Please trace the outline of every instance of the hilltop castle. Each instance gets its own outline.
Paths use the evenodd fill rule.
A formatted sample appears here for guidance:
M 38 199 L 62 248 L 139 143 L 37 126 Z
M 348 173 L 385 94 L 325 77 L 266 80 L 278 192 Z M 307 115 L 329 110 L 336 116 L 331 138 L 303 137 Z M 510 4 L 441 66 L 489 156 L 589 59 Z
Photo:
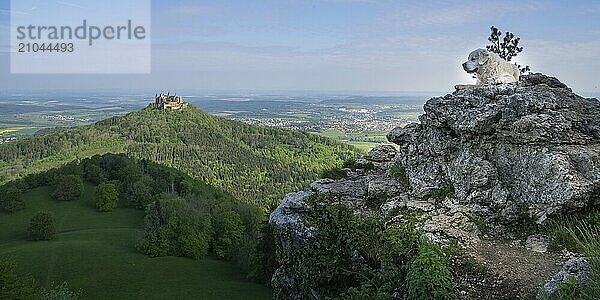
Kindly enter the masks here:
M 187 108 L 188 103 L 184 101 L 182 97 L 175 94 L 170 96 L 170 93 L 165 94 L 162 90 L 160 94 L 156 94 L 155 97 L 154 107 L 157 108 L 167 110 L 165 109 L 176 110 L 181 110 Z

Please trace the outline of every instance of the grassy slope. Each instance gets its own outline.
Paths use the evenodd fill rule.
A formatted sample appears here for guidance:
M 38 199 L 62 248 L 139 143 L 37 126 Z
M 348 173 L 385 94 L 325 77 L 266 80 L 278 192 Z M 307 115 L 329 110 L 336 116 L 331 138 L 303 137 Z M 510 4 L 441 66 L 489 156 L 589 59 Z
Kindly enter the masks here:
M 57 202 L 49 198 L 49 191 L 47 187 L 38 188 L 25 193 L 27 208 L 14 214 L 0 214 L 0 255 L 14 256 L 23 271 L 32 273 L 43 287 L 47 287 L 51 282 L 59 283 L 66 280 L 72 288 L 83 289 L 85 299 L 166 299 L 271 299 L 271 291 L 262 285 L 248 282 L 233 263 L 210 259 L 198 260 L 175 257 L 150 258 L 136 252 L 134 245 L 137 232 L 142 222 L 143 212 L 139 210 L 120 208 L 110 213 L 100 213 L 95 210 L 91 202 L 93 187 L 87 184 L 82 200 L 71 202 Z M 55 240 L 39 242 L 26 241 L 25 231 L 29 220 L 39 210 L 50 210 L 57 216 L 59 232 Z

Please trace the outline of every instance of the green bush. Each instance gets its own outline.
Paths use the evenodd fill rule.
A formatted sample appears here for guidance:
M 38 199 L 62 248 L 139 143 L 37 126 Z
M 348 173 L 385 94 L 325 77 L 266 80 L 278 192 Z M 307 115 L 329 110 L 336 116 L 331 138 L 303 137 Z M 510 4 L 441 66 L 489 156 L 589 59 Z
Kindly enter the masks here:
M 29 274 L 21 274 L 17 273 L 16 263 L 13 258 L 7 257 L 0 257 L 0 299 L 36 299 L 39 297 L 37 284 L 34 278 Z
M 54 215 L 49 212 L 41 211 L 36 214 L 30 221 L 29 226 L 27 230 L 29 237 L 33 240 L 49 240 L 53 239 L 56 233 L 56 221 Z
M 518 239 L 522 239 L 529 235 L 534 234 L 532 233 L 537 232 L 538 228 L 535 218 L 530 215 L 527 206 L 523 204 L 517 206 L 515 213 L 509 217 L 504 216 L 500 211 L 497 214 L 496 219 L 498 223 L 503 226 Z
M 208 253 L 211 228 L 210 215 L 199 215 L 196 211 L 190 210 L 182 211 L 180 217 L 178 218 L 175 231 L 178 232 L 177 243 L 181 256 L 190 257 L 196 259 L 204 258 Z
M 432 191 L 430 195 L 430 197 L 436 200 L 441 201 L 445 199 L 446 198 L 454 198 L 455 196 L 455 190 L 452 184 L 446 184 L 441 187 Z
M 246 235 L 244 242 L 248 244 L 248 251 L 238 251 L 238 263 L 242 262 L 242 266 L 246 265 L 246 269 L 248 274 L 248 278 L 262 283 L 269 284 L 273 274 L 279 266 L 276 254 L 276 238 L 272 229 L 268 222 L 264 222 L 260 227 L 258 236 L 254 238 L 250 235 Z M 247 253 L 250 255 L 245 255 Z
M 327 178 L 337 180 L 346 177 L 346 173 L 342 168 L 338 167 L 334 167 L 323 170 L 320 175 L 320 178 Z
M 102 183 L 107 180 L 106 178 L 106 174 L 103 168 L 97 164 L 97 160 L 100 158 L 96 156 L 96 157 L 85 160 L 83 164 L 84 174 L 86 180 L 94 184 L 98 184 Z
M 81 290 L 74 291 L 70 289 L 67 282 L 63 282 L 60 284 L 56 285 L 52 283 L 50 288 L 42 291 L 42 297 L 40 297 L 44 300 L 75 300 L 80 298 L 82 294 Z
M 345 160 L 342 165 L 342 168 L 346 168 L 355 169 L 356 167 L 356 159 L 353 158 L 349 158 Z
M 401 162 L 397 161 L 396 161 L 389 170 L 388 172 L 389 176 L 393 177 L 401 183 L 408 187 L 409 184 L 409 180 L 408 175 L 404 166 L 403 166 Z
M 333 198 L 317 194 L 305 200 L 312 209 L 308 213 L 305 220 L 309 226 L 316 228 L 312 241 L 302 246 L 290 247 L 288 251 L 278 251 L 279 260 L 285 269 L 294 271 L 297 291 L 302 297 L 312 298 L 315 292 L 323 299 L 389 299 L 391 294 L 404 285 L 409 263 L 418 253 L 420 234 L 414 227 L 414 218 L 407 216 L 406 222 L 385 225 L 381 219 L 356 214 L 349 208 L 341 204 L 336 204 Z M 287 288 L 275 285 L 274 299 L 285 299 L 289 297 Z
M 411 263 L 406 282 L 408 289 L 408 299 L 414 300 L 445 299 L 453 299 L 453 277 L 446 260 L 443 256 L 439 246 L 425 240 L 421 245 L 419 254 Z
M 83 182 L 80 176 L 76 175 L 68 175 L 60 179 L 54 190 L 53 196 L 56 200 L 63 201 L 70 201 L 79 199 L 83 190 Z
M 367 207 L 371 208 L 376 210 L 379 209 L 382 204 L 388 201 L 389 198 L 387 194 L 383 193 L 381 195 L 375 196 L 371 196 L 367 197 L 366 202 Z
M 117 202 L 119 194 L 117 187 L 114 183 L 101 183 L 96 187 L 95 196 L 95 204 L 99 211 L 104 212 L 108 212 L 114 210 L 117 206 Z
M 22 194 L 21 190 L 14 186 L 8 186 L 4 185 L 0 190 L 0 210 L 10 213 L 20 210 L 24 208 L 24 203 L 22 198 Z

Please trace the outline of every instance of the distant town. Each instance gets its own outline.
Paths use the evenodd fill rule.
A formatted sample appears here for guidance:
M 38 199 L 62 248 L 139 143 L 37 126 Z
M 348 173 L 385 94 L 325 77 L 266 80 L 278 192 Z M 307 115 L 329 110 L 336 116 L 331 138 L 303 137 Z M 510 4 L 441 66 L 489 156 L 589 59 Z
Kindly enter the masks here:
M 408 123 L 416 121 L 416 119 L 421 112 L 421 107 L 408 107 L 405 105 L 386 105 L 384 106 L 377 106 L 356 108 L 338 107 L 321 106 L 317 109 L 306 110 L 304 119 L 296 117 L 299 113 L 296 111 L 289 111 L 272 117 L 266 116 L 260 118 L 247 116 L 233 116 L 232 119 L 236 119 L 253 125 L 272 126 L 306 131 L 319 132 L 325 130 L 334 129 L 342 131 L 346 133 L 353 133 L 369 131 L 388 131 L 398 126 L 403 126 Z
M 180 96 L 169 92 L 160 92 L 149 98 L 142 98 L 137 95 L 89 96 L 82 99 L 81 95 L 62 95 L 63 100 L 49 104 L 45 98 L 33 101 L 29 98 L 23 98 L 23 104 L 15 106 L 18 100 L 0 100 L 0 104 L 17 111 L 11 113 L 7 110 L 0 112 L 0 143 L 10 142 L 21 136 L 32 134 L 41 129 L 66 126 L 80 126 L 139 109 L 148 105 L 148 99 L 154 108 L 173 110 L 185 109 L 190 103 L 212 114 L 254 125 L 268 126 L 312 132 L 360 146 L 366 149 L 376 144 L 387 143 L 385 134 L 395 127 L 416 121 L 422 112 L 422 106 L 427 96 L 369 96 L 321 95 L 292 96 L 283 94 L 265 95 Z
M 57 114 L 55 115 L 43 115 L 42 118 L 45 119 L 53 121 L 72 121 L 87 122 L 91 120 L 88 118 L 76 118 L 72 116 L 66 115 Z

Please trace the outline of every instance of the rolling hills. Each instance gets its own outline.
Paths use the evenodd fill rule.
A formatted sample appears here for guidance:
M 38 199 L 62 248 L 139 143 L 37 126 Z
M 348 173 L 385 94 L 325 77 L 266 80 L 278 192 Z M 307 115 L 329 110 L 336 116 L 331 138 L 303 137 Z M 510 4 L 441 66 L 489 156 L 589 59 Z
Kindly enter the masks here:
M 165 111 L 149 107 L 121 116 L 113 117 L 88 126 L 48 131 L 0 145 L 0 182 L 4 182 L 30 174 L 51 169 L 71 161 L 106 153 L 126 153 L 132 157 L 146 159 L 179 169 L 212 185 L 226 190 L 242 201 L 266 207 L 279 200 L 283 194 L 303 187 L 316 178 L 321 170 L 340 164 L 343 160 L 357 155 L 358 149 L 313 134 L 270 127 L 259 127 L 210 115 L 193 106 L 181 111 Z
M 167 298 L 194 299 L 201 295 L 203 299 L 264 299 L 272 297 L 270 289 L 261 284 L 250 282 L 233 262 L 206 258 L 197 260 L 181 257 L 149 257 L 137 251 L 134 246 L 143 222 L 144 211 L 132 208 L 120 207 L 109 213 L 98 212 L 93 203 L 94 186 L 88 183 L 84 187 L 82 195 L 77 201 L 57 201 L 50 198 L 51 190 L 48 186 L 38 187 L 23 193 L 26 209 L 10 214 L 0 214 L 0 257 L 4 258 L 9 257 L 14 258 L 20 271 L 32 274 L 41 287 L 47 288 L 53 284 L 68 282 L 70 288 L 82 291 L 81 299 L 162 299 Z M 57 237 L 50 241 L 28 241 L 25 231 L 30 218 L 39 210 L 49 211 L 57 217 Z

